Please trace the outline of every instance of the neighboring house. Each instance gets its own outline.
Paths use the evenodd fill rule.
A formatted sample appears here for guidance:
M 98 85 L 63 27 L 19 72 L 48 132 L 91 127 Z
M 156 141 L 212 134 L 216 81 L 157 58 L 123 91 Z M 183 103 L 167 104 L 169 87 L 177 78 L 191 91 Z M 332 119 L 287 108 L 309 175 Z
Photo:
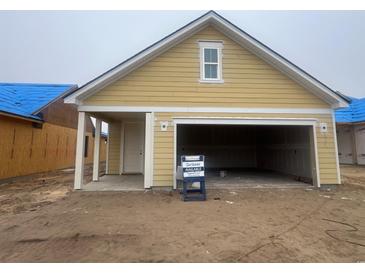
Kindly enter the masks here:
M 351 102 L 349 108 L 340 109 L 336 111 L 337 135 L 339 160 L 341 164 L 354 164 L 365 165 L 365 98 L 359 99 L 351 98 Z
M 64 168 L 74 166 L 77 129 L 77 106 L 63 103 L 64 96 L 76 89 L 78 86 L 68 85 L 38 84 L 18 84 L 0 83 L 0 179 L 1 179 Z M 86 140 L 85 151 L 84 155 L 87 163 L 92 162 L 93 158 L 93 126 L 91 120 L 87 120 L 87 124 L 85 136 Z M 105 153 L 101 152 L 102 160 L 105 160 Z M 101 147 L 105 151 L 105 143 Z
M 143 174 L 143 184 L 144 188 L 157 187 L 176 187 L 176 171 L 182 155 L 205 154 L 208 173 L 216 177 L 220 169 L 237 171 L 236 184 L 247 174 L 247 168 L 255 169 L 255 176 L 265 176 L 265 170 L 277 171 L 276 175 L 287 174 L 299 180 L 309 182 L 315 186 L 327 184 L 340 184 L 334 116 L 334 109 L 348 106 L 348 100 L 332 90 L 216 13 L 211 11 L 154 44 L 81 87 L 66 97 L 65 102 L 79 105 L 79 126 L 76 159 L 75 190 L 83 187 L 83 171 L 84 125 L 86 117 L 90 115 L 109 123 L 108 174 Z M 207 184 L 212 180 L 208 175 Z M 222 184 L 229 182 L 222 179 Z

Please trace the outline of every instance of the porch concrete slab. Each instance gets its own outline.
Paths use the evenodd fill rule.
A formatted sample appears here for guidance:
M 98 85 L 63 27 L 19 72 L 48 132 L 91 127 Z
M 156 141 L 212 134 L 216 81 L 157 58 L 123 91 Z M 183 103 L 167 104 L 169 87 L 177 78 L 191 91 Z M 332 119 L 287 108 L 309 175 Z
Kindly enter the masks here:
M 136 174 L 138 175 L 105 175 L 99 178 L 99 181 L 95 182 L 91 182 L 84 185 L 82 190 L 85 191 L 144 191 L 144 180 L 143 175 Z

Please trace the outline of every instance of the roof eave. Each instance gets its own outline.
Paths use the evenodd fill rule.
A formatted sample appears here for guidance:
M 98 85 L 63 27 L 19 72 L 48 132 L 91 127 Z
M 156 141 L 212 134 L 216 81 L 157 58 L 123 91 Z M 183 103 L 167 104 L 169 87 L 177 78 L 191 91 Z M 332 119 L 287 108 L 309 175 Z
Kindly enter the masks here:
M 7 112 L 5 111 L 0 111 L 0 114 L 8 117 L 24 120 L 37 123 L 41 123 L 40 124 L 44 122 L 43 120 L 39 118 L 39 119 L 34 118 L 21 115 Z
M 333 109 L 336 109 L 345 108 L 349 107 L 349 103 L 345 101 L 340 101 L 342 102 L 335 103 L 331 105 Z

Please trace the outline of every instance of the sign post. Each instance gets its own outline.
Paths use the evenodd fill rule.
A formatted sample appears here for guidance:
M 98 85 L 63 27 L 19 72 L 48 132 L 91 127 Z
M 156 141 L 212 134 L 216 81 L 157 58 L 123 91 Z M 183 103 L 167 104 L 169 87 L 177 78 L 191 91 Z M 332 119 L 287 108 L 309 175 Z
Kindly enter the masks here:
M 181 160 L 183 175 L 183 190 L 182 192 L 184 201 L 206 201 L 205 177 L 204 160 L 204 155 L 197 155 L 189 156 L 181 156 Z M 199 188 L 192 188 L 193 183 L 199 183 Z

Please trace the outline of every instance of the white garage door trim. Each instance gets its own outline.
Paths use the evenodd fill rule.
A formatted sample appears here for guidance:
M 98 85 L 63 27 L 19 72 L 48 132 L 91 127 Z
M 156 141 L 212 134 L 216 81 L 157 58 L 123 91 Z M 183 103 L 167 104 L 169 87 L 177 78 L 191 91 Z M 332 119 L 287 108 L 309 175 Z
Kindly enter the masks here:
M 181 124 L 200 125 L 282 125 L 305 126 L 312 126 L 314 145 L 315 160 L 316 174 L 315 186 L 320 187 L 319 165 L 316 132 L 316 124 L 319 119 L 313 118 L 263 118 L 241 117 L 237 118 L 233 117 L 226 117 L 223 119 L 220 117 L 173 117 L 174 133 L 174 145 L 173 178 L 173 186 L 175 190 L 177 186 L 176 183 L 176 175 L 177 153 L 177 125 Z

